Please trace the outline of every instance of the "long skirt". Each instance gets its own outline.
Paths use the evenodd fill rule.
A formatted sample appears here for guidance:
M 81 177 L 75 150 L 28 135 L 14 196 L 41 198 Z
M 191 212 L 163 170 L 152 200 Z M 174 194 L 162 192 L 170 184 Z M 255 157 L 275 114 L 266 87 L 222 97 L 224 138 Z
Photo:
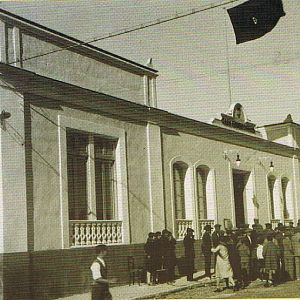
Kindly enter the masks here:
M 217 255 L 216 266 L 215 274 L 217 278 L 228 278 L 233 276 L 233 273 L 232 268 L 230 264 L 229 259 L 227 258 L 224 259 L 219 256 L 221 255 Z

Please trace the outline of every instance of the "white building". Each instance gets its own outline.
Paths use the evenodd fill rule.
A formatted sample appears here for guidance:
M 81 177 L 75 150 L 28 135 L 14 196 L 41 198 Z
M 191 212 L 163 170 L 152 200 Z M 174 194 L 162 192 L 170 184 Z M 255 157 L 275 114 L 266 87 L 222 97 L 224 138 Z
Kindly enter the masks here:
M 111 246 L 108 263 L 112 273 L 120 275 L 120 282 L 125 282 L 127 275 L 127 255 L 134 255 L 138 264 L 143 262 L 143 244 L 149 232 L 168 228 L 179 240 L 183 238 L 187 227 L 193 227 L 196 232 L 197 268 L 202 266 L 200 248 L 202 229 L 205 224 L 219 223 L 225 226 L 239 226 L 252 223 L 258 217 L 261 223 L 298 220 L 300 212 L 299 143 L 299 126 L 289 119 L 282 123 L 258 128 L 248 120 L 242 106 L 238 103 L 233 105 L 228 112 L 209 124 L 193 120 L 158 109 L 155 84 L 157 71 L 69 37 L 4 11 L 0 11 L 0 112 L 1 127 L 0 136 L 0 214 L 0 247 L 3 259 L 4 299 L 54 299 L 68 294 L 84 292 L 89 288 L 90 275 L 89 266 L 94 255 L 92 247 L 102 242 Z M 178 252 L 182 251 L 182 244 L 178 241 Z

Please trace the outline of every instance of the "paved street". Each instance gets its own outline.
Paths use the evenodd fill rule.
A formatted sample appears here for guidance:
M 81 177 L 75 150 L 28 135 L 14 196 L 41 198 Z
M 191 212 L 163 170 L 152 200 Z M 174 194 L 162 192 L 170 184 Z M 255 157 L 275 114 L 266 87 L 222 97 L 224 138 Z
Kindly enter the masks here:
M 215 293 L 214 290 L 216 289 L 215 285 L 202 287 L 198 287 L 171 294 L 162 298 L 175 299 L 186 299 L 209 298 L 300 298 L 300 281 L 294 281 L 283 284 L 274 287 L 264 288 L 264 283 L 256 281 L 251 284 L 247 289 L 241 290 L 237 292 L 233 292 L 232 290 L 225 290 L 219 293 Z

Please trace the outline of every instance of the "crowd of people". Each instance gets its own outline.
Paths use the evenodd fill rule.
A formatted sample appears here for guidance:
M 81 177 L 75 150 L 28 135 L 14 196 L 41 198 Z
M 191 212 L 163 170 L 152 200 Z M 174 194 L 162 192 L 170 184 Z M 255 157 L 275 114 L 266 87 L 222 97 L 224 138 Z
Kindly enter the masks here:
M 205 277 L 211 278 L 211 269 L 214 269 L 214 274 L 216 278 L 217 287 L 216 292 L 221 291 L 221 280 L 225 278 L 226 288 L 232 287 L 234 291 L 245 288 L 249 285 L 250 282 L 258 279 L 265 282 L 264 286 L 268 287 L 287 280 L 300 280 L 300 219 L 295 228 L 291 222 L 287 227 L 280 222 L 274 230 L 270 223 L 265 224 L 265 228 L 255 219 L 251 229 L 249 225 L 244 225 L 243 228 L 222 230 L 220 224 L 216 224 L 213 229 L 210 225 L 206 225 L 202 237 L 201 248 L 204 259 L 204 263 Z M 176 241 L 171 232 L 165 229 L 161 232 L 149 233 L 147 241 L 144 247 L 146 254 L 146 268 L 149 275 L 147 282 L 152 285 L 162 282 L 173 284 L 175 279 L 175 267 L 177 264 L 180 273 L 186 275 L 189 282 L 193 280 L 195 253 L 194 245 L 195 241 L 194 236 L 194 229 L 188 228 L 183 242 L 185 251 L 184 257 L 176 260 Z
M 153 285 L 163 281 L 164 281 L 172 285 L 175 281 L 175 269 L 177 261 L 176 258 L 176 240 L 173 236 L 171 232 L 165 229 L 161 232 L 159 231 L 155 233 L 149 232 L 147 240 L 144 248 L 146 255 L 146 268 L 148 275 L 147 282 Z
M 224 279 L 228 288 L 230 283 L 234 290 L 247 287 L 250 282 L 254 280 L 259 279 L 265 282 L 264 286 L 268 287 L 272 285 L 276 285 L 284 281 L 296 279 L 300 281 L 300 220 L 295 228 L 292 222 L 286 227 L 280 222 L 274 230 L 270 223 L 265 224 L 265 230 L 259 223 L 257 219 L 250 229 L 247 225 L 242 228 L 224 231 L 220 229 L 220 225 L 215 225 L 215 230 L 211 237 L 212 248 L 211 250 L 215 255 L 215 274 L 217 282 L 217 291 L 221 291 L 220 283 L 220 279 Z M 209 235 L 212 229 L 210 226 L 206 226 L 204 235 Z

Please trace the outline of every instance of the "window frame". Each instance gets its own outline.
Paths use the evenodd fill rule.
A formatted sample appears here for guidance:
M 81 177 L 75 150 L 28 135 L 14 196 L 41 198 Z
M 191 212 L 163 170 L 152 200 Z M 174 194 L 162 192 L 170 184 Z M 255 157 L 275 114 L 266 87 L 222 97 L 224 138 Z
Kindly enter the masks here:
M 62 115 L 58 115 L 58 141 L 59 163 L 60 196 L 60 211 L 61 233 L 61 248 L 69 248 L 69 221 L 68 198 L 67 159 L 67 146 L 66 142 L 67 128 L 82 131 L 101 136 L 118 140 L 116 148 L 116 159 L 115 163 L 116 175 L 116 197 L 117 213 L 114 219 L 122 221 L 122 234 L 124 243 L 129 243 L 130 241 L 129 230 L 128 195 L 126 149 L 126 133 L 124 129 L 114 126 L 100 119 L 98 123 Z M 89 168 L 90 178 L 94 177 L 94 171 L 91 164 L 89 164 Z M 91 191 L 96 189 L 91 188 L 90 191 L 89 199 L 95 199 L 95 195 L 93 195 Z M 93 201 L 89 205 L 93 210 L 95 207 L 95 201 Z M 93 151 L 92 146 L 88 150 L 90 156 Z M 93 184 L 92 180 L 89 180 L 88 184 Z M 87 115 L 87 120 L 90 115 Z

